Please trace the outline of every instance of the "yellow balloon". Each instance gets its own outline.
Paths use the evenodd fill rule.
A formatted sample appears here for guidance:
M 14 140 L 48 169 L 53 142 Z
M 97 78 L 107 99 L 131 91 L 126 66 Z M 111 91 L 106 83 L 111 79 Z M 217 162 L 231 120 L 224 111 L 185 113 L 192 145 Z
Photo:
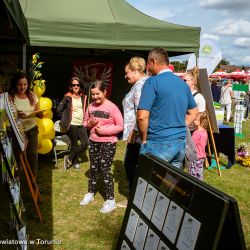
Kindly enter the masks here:
M 44 118 L 47 118 L 52 119 L 53 118 L 53 114 L 52 110 L 47 110 L 43 112 L 44 116 Z
M 55 136 L 55 131 L 53 128 L 52 130 L 45 134 L 43 134 L 42 138 L 52 140 Z
M 53 148 L 53 142 L 52 144 L 51 140 L 47 139 L 43 139 L 39 145 L 38 146 L 38 153 L 41 154 L 46 154 L 50 152 Z
M 37 95 L 38 98 L 42 96 L 44 93 L 46 89 L 45 84 L 43 83 L 39 84 L 40 85 L 36 84 L 33 88 L 33 92 Z
M 46 97 L 40 97 L 39 101 L 40 107 L 40 109 L 51 109 L 52 107 L 52 103 L 51 99 L 50 99 Z
M 41 127 L 42 127 L 41 131 L 43 136 L 44 136 L 49 133 L 50 133 L 51 129 L 52 131 L 53 129 L 54 124 L 52 120 L 47 118 L 42 118 L 41 121 Z
M 42 124 L 42 119 L 37 118 L 37 120 L 36 118 L 37 122 L 38 130 L 41 135 L 45 132 L 44 128 Z

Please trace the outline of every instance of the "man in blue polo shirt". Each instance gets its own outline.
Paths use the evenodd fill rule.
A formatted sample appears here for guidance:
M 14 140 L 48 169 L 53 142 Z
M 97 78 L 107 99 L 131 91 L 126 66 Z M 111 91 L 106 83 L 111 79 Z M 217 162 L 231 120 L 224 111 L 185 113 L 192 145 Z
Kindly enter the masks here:
M 157 48 L 149 51 L 148 62 L 148 68 L 152 76 L 145 82 L 138 107 L 137 112 L 137 123 L 142 143 L 140 153 L 143 154 L 150 153 L 160 158 L 169 162 L 174 166 L 180 169 L 185 156 L 186 138 L 186 126 L 192 123 L 198 114 L 198 109 L 188 85 L 181 79 L 172 73 L 168 66 L 169 64 L 169 60 L 167 52 L 161 48 Z

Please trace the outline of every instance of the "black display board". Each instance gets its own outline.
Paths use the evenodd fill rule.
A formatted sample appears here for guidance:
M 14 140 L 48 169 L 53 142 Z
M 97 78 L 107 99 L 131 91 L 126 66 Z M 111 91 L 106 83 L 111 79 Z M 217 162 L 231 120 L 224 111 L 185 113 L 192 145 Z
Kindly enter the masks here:
M 230 196 L 216 189 L 163 161 L 162 161 L 150 155 L 140 157 L 135 180 L 129 198 L 128 204 L 117 244 L 117 249 L 142 249 L 155 250 L 180 249 L 184 250 L 191 249 L 199 249 L 206 250 L 217 249 L 221 250 L 234 249 L 246 249 L 238 207 L 236 200 Z
M 207 69 L 199 69 L 199 74 L 198 89 L 201 94 L 202 94 L 206 101 L 206 109 L 208 113 L 209 117 L 209 119 L 212 129 L 213 132 L 219 133 L 219 131 L 216 119 L 215 110 L 213 105 L 213 101 L 211 89 L 210 85 L 208 80 Z

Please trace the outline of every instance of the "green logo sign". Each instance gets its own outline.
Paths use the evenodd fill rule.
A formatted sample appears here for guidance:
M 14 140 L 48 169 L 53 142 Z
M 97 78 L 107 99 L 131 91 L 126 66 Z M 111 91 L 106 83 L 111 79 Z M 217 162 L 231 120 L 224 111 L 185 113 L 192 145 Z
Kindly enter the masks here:
M 202 52 L 202 53 L 207 55 L 212 53 L 212 47 L 209 45 L 205 45 L 204 47 L 203 45 Z

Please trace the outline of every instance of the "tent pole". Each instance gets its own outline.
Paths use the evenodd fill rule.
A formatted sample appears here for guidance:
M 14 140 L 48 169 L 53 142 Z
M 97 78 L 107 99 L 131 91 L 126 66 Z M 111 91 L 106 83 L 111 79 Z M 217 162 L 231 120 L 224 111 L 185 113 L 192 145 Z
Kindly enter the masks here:
M 197 69 L 198 67 L 198 59 L 199 53 L 195 53 L 195 63 Z
M 26 50 L 27 46 L 26 48 L 26 43 L 23 43 L 22 48 L 22 68 L 25 73 L 26 71 Z

